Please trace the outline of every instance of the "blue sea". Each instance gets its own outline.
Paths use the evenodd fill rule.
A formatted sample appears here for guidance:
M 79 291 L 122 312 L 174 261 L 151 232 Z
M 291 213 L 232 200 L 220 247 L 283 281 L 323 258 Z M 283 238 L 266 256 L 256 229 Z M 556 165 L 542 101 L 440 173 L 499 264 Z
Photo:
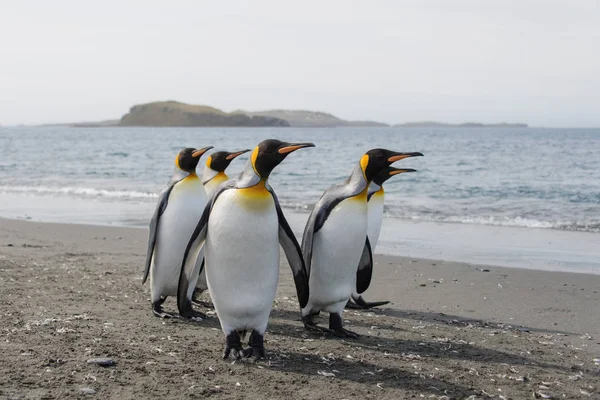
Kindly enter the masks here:
M 158 194 L 170 177 L 175 156 L 181 148 L 213 145 L 216 150 L 238 150 L 253 147 L 264 138 L 277 138 L 288 141 L 313 141 L 317 147 L 294 152 L 275 170 L 270 179 L 295 230 L 300 233 L 310 210 L 325 188 L 346 178 L 361 155 L 370 148 L 383 147 L 399 151 L 420 151 L 426 156 L 399 161 L 396 166 L 418 169 L 417 173 L 399 175 L 386 182 L 386 219 L 377 252 L 400 255 L 501 265 L 600 273 L 600 190 L 600 129 L 463 128 L 143 128 L 0 127 L 0 216 L 45 221 L 146 227 L 151 216 Z M 249 156 L 243 155 L 233 162 L 228 171 L 230 176 L 241 171 Z

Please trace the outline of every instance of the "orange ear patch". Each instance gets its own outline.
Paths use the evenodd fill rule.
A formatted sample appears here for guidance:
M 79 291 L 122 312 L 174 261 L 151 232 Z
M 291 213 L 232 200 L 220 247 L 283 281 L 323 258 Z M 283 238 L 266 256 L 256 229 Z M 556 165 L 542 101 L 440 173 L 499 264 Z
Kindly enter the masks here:
M 255 172 L 259 177 L 260 175 L 257 170 L 255 165 L 259 150 L 258 149 L 258 145 L 253 151 L 251 156 L 251 160 L 252 166 Z
M 369 156 L 366 154 L 362 156 L 360 160 L 360 164 L 363 174 L 365 177 L 366 180 L 366 174 L 365 174 L 369 161 Z

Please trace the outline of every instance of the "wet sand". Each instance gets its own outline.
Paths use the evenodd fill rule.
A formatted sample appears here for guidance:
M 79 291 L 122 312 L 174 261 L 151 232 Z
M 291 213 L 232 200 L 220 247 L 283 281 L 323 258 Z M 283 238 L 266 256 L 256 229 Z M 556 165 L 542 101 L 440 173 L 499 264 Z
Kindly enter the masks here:
M 600 398 L 600 275 L 551 272 L 377 255 L 373 285 L 364 296 L 368 300 L 391 300 L 393 304 L 374 311 L 347 311 L 344 316 L 347 327 L 362 335 L 358 340 L 342 340 L 306 332 L 300 322 L 291 273 L 283 260 L 280 283 L 265 342 L 269 359 L 258 363 L 222 361 L 224 338 L 216 317 L 200 322 L 159 319 L 151 316 L 148 285 L 140 285 L 148 232 L 142 229 L 44 223 L 0 219 L 0 291 L 3 302 L 0 321 L 2 363 L 0 367 L 0 398 L 62 398 L 85 397 L 118 398 L 306 398 L 310 399 L 495 398 Z M 107 357 L 116 363 L 108 368 L 86 363 L 90 358 Z M 166 311 L 176 311 L 174 298 L 165 302 Z

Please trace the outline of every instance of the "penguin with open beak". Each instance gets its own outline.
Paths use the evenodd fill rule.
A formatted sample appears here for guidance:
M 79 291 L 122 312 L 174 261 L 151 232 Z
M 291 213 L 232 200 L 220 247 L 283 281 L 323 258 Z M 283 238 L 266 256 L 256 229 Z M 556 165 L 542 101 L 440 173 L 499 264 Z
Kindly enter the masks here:
M 326 190 L 311 212 L 304 231 L 302 249 L 309 278 L 309 299 L 304 307 L 301 303 L 303 321 L 306 329 L 321 332 L 329 332 L 338 337 L 358 338 L 357 334 L 344 328 L 341 316 L 344 308 L 354 291 L 361 294 L 369 287 L 373 265 L 371 245 L 367 236 L 368 222 L 368 190 L 369 186 L 378 173 L 395 162 L 408 157 L 422 156 L 422 153 L 402 153 L 384 149 L 372 149 L 363 155 L 353 170 L 350 176 L 344 183 L 332 186 Z M 314 318 L 321 310 L 329 313 L 329 329 L 315 325 Z
M 205 189 L 196 173 L 196 168 L 201 156 L 213 146 L 209 146 L 200 149 L 186 148 L 180 151 L 175 160 L 175 168 L 172 176 L 165 189 L 160 193 L 155 212 L 151 220 L 145 269 L 142 284 L 150 275 L 152 310 L 154 315 L 163 318 L 169 318 L 174 316 L 163 311 L 162 305 L 168 296 L 177 295 L 180 268 L 188 240 L 195 228 L 197 219 L 201 216 L 207 201 Z M 180 310 L 181 315 L 187 317 L 205 317 L 205 315 L 192 309 L 190 292 L 184 305 Z M 200 265 L 195 267 L 199 271 Z
M 368 220 L 367 237 L 371 246 L 371 250 L 374 254 L 375 249 L 380 233 L 382 224 L 384 209 L 384 201 L 385 193 L 383 183 L 393 176 L 409 172 L 416 172 L 416 169 L 401 169 L 390 166 L 385 168 L 376 175 L 371 184 L 367 195 L 368 207 Z M 389 301 L 366 302 L 361 295 L 354 291 L 350 300 L 347 305 L 347 308 L 356 309 L 366 309 L 389 304 Z
M 268 183 L 268 179 L 274 168 L 293 152 L 306 147 L 314 147 L 313 143 L 289 143 L 270 139 L 262 142 L 253 150 L 249 162 L 239 177 L 220 184 L 212 197 L 189 240 L 182 266 L 178 292 L 179 305 L 185 309 L 187 292 L 193 283 L 195 266 L 203 247 L 204 253 L 207 284 L 226 339 L 224 358 L 232 356 L 236 359 L 244 357 L 265 358 L 265 353 L 263 338 L 276 292 L 279 274 L 279 245 L 283 248 L 292 271 L 300 304 L 305 305 L 308 299 L 308 279 L 300 247 L 284 216 L 274 191 Z M 244 349 L 240 341 L 249 332 L 249 347 Z

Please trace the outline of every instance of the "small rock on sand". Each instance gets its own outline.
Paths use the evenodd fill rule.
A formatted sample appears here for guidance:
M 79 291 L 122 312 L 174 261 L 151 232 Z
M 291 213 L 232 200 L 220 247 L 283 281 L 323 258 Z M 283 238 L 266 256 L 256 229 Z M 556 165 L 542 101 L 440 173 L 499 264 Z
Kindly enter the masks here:
M 83 388 L 79 391 L 83 394 L 94 394 L 97 392 L 94 389 L 90 388 Z
M 115 361 L 109 358 L 96 358 L 87 360 L 88 365 L 89 364 L 95 364 L 104 367 L 112 366 L 116 364 Z

